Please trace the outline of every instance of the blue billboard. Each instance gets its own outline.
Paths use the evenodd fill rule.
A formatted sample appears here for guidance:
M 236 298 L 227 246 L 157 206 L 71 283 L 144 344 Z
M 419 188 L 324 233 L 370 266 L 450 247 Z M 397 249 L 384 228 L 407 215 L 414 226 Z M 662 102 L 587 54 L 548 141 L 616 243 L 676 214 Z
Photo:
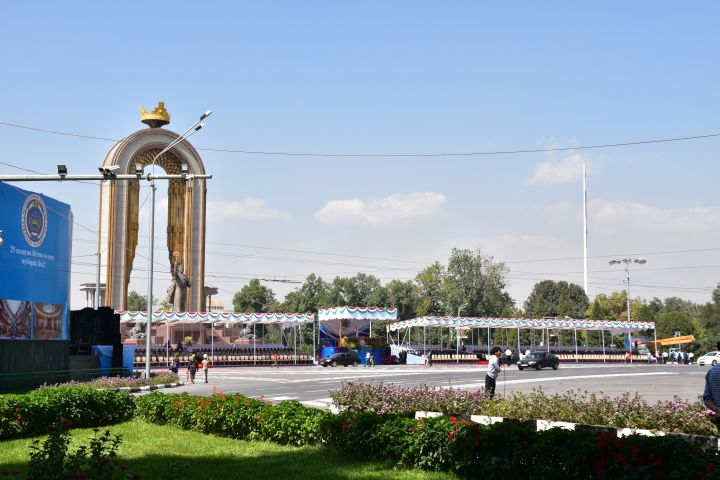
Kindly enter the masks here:
M 0 228 L 2 241 L 0 245 L 0 338 L 27 339 L 68 339 L 72 235 L 73 220 L 70 206 L 47 196 L 18 188 L 11 184 L 0 182 Z

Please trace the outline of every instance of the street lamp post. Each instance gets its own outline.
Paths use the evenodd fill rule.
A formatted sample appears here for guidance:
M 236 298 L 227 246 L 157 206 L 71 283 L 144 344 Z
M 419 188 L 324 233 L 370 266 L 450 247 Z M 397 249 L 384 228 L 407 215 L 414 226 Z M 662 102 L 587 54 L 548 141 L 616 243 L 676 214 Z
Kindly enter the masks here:
M 637 264 L 645 264 L 646 260 L 642 258 L 616 258 L 609 261 L 610 266 L 622 263 L 625 263 L 626 278 L 625 283 L 626 283 L 627 309 L 627 317 L 629 332 L 630 363 L 632 363 L 632 334 L 630 328 L 631 315 L 630 312 L 630 264 L 634 263 Z
M 459 355 L 460 337 L 459 332 L 460 334 L 460 328 L 456 326 L 456 363 L 459 363 Z M 467 303 L 460 305 L 458 308 L 458 320 L 460 317 L 461 311 L 464 307 L 468 306 L 468 303 Z
M 204 127 L 203 120 L 211 115 L 212 111 L 207 110 L 200 118 L 197 122 L 169 144 L 156 155 L 154 157 L 150 165 L 152 168 L 152 173 L 148 172 L 147 178 L 150 182 L 150 218 L 149 229 L 148 282 L 147 305 L 148 310 L 146 330 L 146 363 L 145 374 L 146 378 L 150 379 L 151 359 L 151 333 L 153 314 L 153 280 L 154 248 L 155 205 L 155 197 L 156 191 L 154 169 L 157 159 L 183 141 Z

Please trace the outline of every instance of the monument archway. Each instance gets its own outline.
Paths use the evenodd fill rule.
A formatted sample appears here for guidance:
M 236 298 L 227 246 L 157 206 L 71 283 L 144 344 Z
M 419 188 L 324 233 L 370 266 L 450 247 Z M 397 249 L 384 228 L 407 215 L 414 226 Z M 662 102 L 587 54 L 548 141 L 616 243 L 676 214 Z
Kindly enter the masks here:
M 99 250 L 101 254 L 101 280 L 107 284 L 104 304 L 117 310 L 125 310 L 130 277 L 136 255 L 139 227 L 138 221 L 141 183 L 150 185 L 143 177 L 136 180 L 101 181 Z M 156 186 L 163 189 L 163 182 L 168 181 L 167 251 L 171 266 L 175 252 L 192 282 L 187 294 L 187 311 L 205 311 L 205 297 L 203 293 L 205 260 L 206 192 L 206 180 L 194 178 L 187 180 L 156 180 Z M 160 127 L 170 121 L 162 101 L 155 110 L 149 114 L 142 109 L 141 119 L 152 128 L 140 130 L 119 141 L 110 149 L 103 162 L 103 168 L 118 166 L 115 174 L 135 174 L 139 166 L 147 167 L 155 156 L 180 136 L 176 133 Z M 196 150 L 186 139 L 162 155 L 155 162 L 157 173 L 180 174 L 185 171 L 189 174 L 205 174 L 204 163 Z M 142 254 L 138 269 L 147 270 L 147 254 Z M 165 288 L 156 298 L 164 299 Z M 165 285 L 158 280 L 157 285 Z

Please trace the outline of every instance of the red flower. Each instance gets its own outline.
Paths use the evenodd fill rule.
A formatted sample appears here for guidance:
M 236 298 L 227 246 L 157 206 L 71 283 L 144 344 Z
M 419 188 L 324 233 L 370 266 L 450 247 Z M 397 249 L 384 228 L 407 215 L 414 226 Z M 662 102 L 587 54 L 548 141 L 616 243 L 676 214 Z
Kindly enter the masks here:
M 122 470 L 126 470 L 130 467 L 126 464 L 120 464 L 119 467 Z
M 708 473 L 712 473 L 714 469 L 714 464 L 710 463 L 708 463 L 705 468 L 705 472 Z
M 619 454 L 618 453 L 617 458 L 622 464 L 624 468 L 627 468 L 629 466 L 629 462 L 627 460 L 622 454 Z
M 448 442 L 451 442 L 453 439 L 453 433 L 452 431 L 448 433 Z
M 604 467 L 604 462 L 602 459 L 598 459 L 595 464 L 595 470 L 596 474 L 599 478 L 602 474 Z

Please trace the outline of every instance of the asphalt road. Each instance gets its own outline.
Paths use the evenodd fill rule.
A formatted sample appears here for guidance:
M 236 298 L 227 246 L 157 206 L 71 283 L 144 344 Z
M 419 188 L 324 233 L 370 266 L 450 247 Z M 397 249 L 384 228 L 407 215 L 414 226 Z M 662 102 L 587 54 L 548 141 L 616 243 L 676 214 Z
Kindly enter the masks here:
M 343 381 L 379 382 L 410 387 L 425 384 L 438 387 L 449 387 L 476 390 L 484 386 L 485 366 L 465 365 L 435 365 L 431 367 L 406 365 L 367 367 L 330 367 L 308 366 L 298 367 L 286 366 L 278 369 L 267 367 L 210 368 L 208 385 L 203 382 L 202 371 L 198 372 L 195 385 L 187 381 L 185 386 L 166 390 L 173 393 L 186 391 L 196 395 L 210 395 L 214 390 L 226 393 L 240 393 L 253 397 L 262 397 L 273 402 L 294 399 L 310 406 L 325 408 L 331 404 L 329 391 L 340 387 Z M 625 392 L 639 392 L 642 397 L 651 402 L 679 397 L 692 400 L 701 395 L 704 387 L 704 375 L 709 367 L 681 365 L 590 365 L 564 364 L 556 371 L 551 369 L 519 371 L 515 366 L 508 367 L 497 381 L 497 393 L 526 392 L 540 387 L 549 394 L 578 389 L 618 396 Z

